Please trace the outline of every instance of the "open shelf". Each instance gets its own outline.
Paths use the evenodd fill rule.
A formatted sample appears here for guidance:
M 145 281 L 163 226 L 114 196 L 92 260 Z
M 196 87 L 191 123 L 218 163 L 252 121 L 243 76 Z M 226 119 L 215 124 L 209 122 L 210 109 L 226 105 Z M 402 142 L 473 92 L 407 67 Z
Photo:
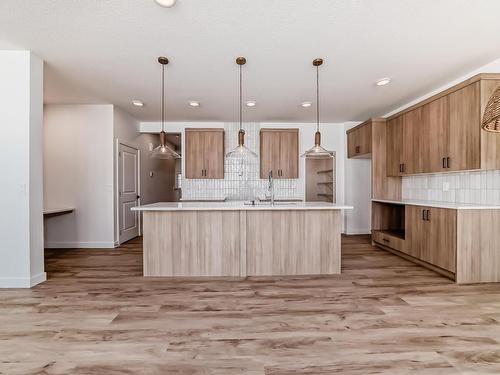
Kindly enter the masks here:
M 334 203 L 336 198 L 335 169 L 335 154 L 332 152 L 332 158 L 324 159 L 306 159 L 306 201 L 321 201 L 330 203 Z
M 372 232 L 378 232 L 385 235 L 398 238 L 404 241 L 406 236 L 405 229 L 405 205 L 377 202 L 372 202 Z
M 322 170 L 316 172 L 319 174 L 333 173 L 333 169 L 326 169 L 328 170 Z

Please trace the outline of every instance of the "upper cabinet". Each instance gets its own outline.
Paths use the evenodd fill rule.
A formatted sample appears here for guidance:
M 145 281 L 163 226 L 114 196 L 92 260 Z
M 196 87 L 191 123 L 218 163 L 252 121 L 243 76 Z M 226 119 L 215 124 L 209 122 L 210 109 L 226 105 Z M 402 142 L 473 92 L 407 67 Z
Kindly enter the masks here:
M 220 179 L 224 178 L 224 130 L 219 128 L 187 128 L 185 131 L 185 170 L 186 178 L 191 179 Z
M 366 122 L 347 131 L 348 154 L 348 158 L 370 158 L 372 151 L 372 129 L 371 124 Z
M 397 200 L 401 199 L 401 178 L 388 177 L 392 174 L 387 172 L 387 168 L 391 166 L 386 163 L 388 159 L 397 159 L 399 165 L 399 161 L 402 157 L 402 126 L 394 126 L 399 124 L 400 118 L 387 123 L 385 119 L 377 118 L 371 118 L 359 125 L 346 131 L 348 148 L 348 158 L 364 158 L 371 159 L 372 175 L 372 198 L 381 199 Z M 392 133 L 401 131 L 401 134 L 397 135 Z M 394 175 L 398 175 L 399 171 L 395 170 Z M 393 141 L 397 139 L 397 143 Z
M 260 178 L 268 178 L 269 171 L 273 171 L 273 178 L 282 179 L 294 179 L 298 178 L 299 136 L 298 129 L 260 129 Z
M 491 94 L 500 84 L 500 75 L 486 74 L 481 74 L 430 98 L 425 101 L 389 118 L 387 124 L 387 176 L 400 176 L 412 174 L 481 169 L 500 169 L 500 137 L 496 134 L 482 131 L 481 126 L 482 113 Z

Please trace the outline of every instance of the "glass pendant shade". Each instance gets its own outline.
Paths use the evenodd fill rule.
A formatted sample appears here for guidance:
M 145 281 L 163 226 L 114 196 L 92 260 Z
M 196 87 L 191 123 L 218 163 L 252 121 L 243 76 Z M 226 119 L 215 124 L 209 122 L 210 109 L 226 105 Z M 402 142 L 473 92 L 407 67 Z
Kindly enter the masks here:
M 318 130 L 315 134 L 315 145 L 303 153 L 301 156 L 302 157 L 314 159 L 326 159 L 333 158 L 333 157 L 332 153 L 321 146 L 321 135 L 319 131 Z
M 150 158 L 161 159 L 176 159 L 181 158 L 181 155 L 167 145 L 166 138 L 166 132 L 164 131 L 165 115 L 165 67 L 169 61 L 166 57 L 159 57 L 158 62 L 162 65 L 161 86 L 162 84 L 161 105 L 161 131 L 159 135 L 160 137 L 160 145 L 153 149 L 150 153 Z
M 313 147 L 304 152 L 301 156 L 305 158 L 318 159 L 328 159 L 333 158 L 332 153 L 321 146 L 321 134 L 319 130 L 320 121 L 319 116 L 320 111 L 319 110 L 319 68 L 323 63 L 323 59 L 319 58 L 313 60 L 313 66 L 316 67 L 316 123 L 317 127 L 315 135 L 315 143 Z
M 244 145 L 244 140 L 245 132 L 242 128 L 242 65 L 246 64 L 246 59 L 243 57 L 237 57 L 236 62 L 239 66 L 239 124 L 240 128 L 238 132 L 238 145 L 232 150 L 226 154 L 226 158 L 243 161 L 249 160 L 257 158 L 257 154 Z
M 171 148 L 166 144 L 166 134 L 164 131 L 160 132 L 160 145 L 153 149 L 150 154 L 150 157 L 157 159 L 177 159 L 181 158 L 180 154 L 179 154 Z
M 246 159 L 257 158 L 257 154 L 244 145 L 244 137 L 245 133 L 244 130 L 240 129 L 238 133 L 238 146 L 237 146 L 232 150 L 226 154 L 227 159 L 228 158 L 235 159 Z
M 485 109 L 484 116 L 483 114 L 482 128 L 486 131 L 500 133 L 500 87 L 495 90 L 495 91 L 489 100 Z

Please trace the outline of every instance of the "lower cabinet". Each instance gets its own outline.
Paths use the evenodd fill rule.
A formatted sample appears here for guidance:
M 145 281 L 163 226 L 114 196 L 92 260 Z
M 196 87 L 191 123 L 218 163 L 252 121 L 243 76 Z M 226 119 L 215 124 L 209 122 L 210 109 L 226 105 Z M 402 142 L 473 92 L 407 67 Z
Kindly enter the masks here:
M 406 251 L 409 255 L 446 270 L 455 273 L 456 267 L 456 247 L 457 229 L 456 210 L 421 206 L 406 206 L 405 214 L 406 230 L 405 229 L 407 245 Z
M 500 221 L 500 209 L 450 208 L 440 208 L 425 206 L 418 206 L 399 203 L 390 203 L 373 201 L 372 206 L 372 241 L 386 249 L 453 279 L 458 283 L 500 282 L 500 231 L 497 226 Z

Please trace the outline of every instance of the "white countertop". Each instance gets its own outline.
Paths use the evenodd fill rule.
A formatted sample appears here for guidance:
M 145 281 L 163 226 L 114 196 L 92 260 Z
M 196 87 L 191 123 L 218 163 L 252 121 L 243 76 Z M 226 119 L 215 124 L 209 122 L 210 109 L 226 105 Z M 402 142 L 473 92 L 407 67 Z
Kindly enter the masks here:
M 422 206 L 440 208 L 455 209 L 459 210 L 466 209 L 500 209 L 500 206 L 496 205 L 470 204 L 466 203 L 448 202 L 431 201 L 421 200 L 393 200 L 375 199 L 371 200 L 375 202 L 395 204 L 406 205 Z
M 335 204 L 324 202 L 301 202 L 285 203 L 275 202 L 275 206 L 272 206 L 268 203 L 258 203 L 254 206 L 245 204 L 245 202 L 239 201 L 228 201 L 226 202 L 161 202 L 130 208 L 134 211 L 208 211 L 227 210 L 344 210 L 353 209 L 352 206 L 337 205 Z

